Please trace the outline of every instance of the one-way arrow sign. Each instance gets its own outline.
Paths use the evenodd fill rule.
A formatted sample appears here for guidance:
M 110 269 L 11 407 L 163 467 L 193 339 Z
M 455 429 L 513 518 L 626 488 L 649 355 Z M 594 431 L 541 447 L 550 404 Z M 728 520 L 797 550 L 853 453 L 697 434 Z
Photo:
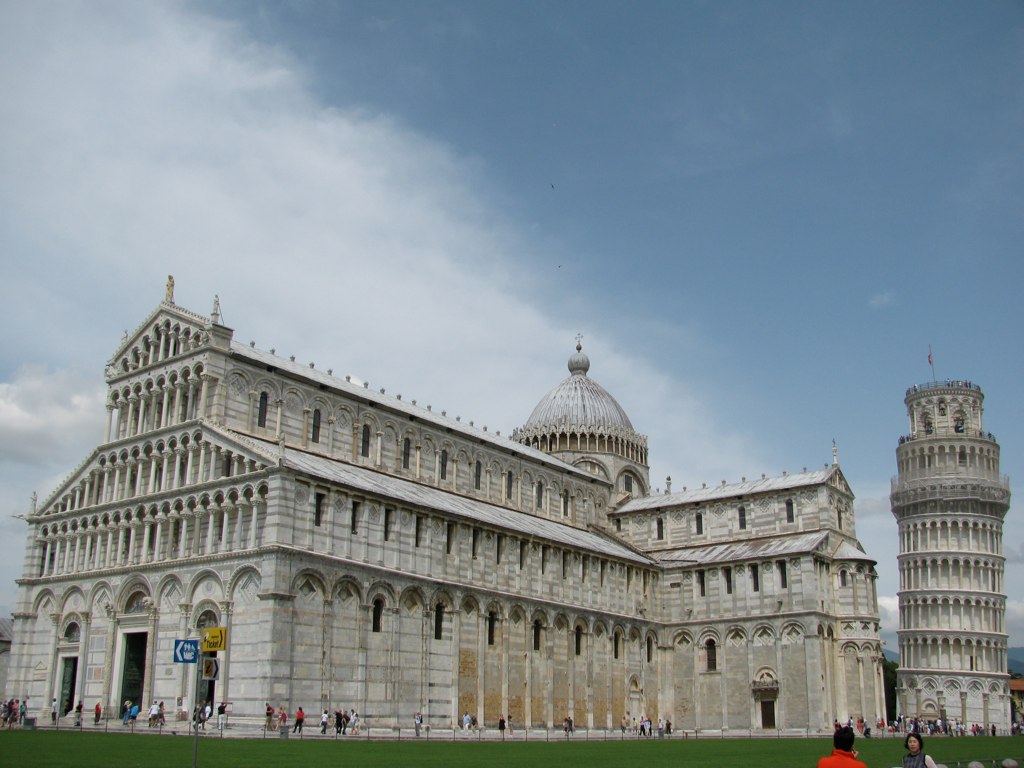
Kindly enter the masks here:
M 189 640 L 175 640 L 174 653 L 174 663 L 197 663 L 199 655 L 198 650 L 198 640 L 191 639 Z

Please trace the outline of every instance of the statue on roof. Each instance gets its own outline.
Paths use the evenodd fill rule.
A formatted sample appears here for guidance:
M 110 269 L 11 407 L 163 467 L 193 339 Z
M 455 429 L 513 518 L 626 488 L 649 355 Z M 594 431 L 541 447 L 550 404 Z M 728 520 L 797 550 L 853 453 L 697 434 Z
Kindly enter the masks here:
M 174 302 L 174 279 L 173 275 L 168 275 L 166 287 L 165 302 L 173 304 Z

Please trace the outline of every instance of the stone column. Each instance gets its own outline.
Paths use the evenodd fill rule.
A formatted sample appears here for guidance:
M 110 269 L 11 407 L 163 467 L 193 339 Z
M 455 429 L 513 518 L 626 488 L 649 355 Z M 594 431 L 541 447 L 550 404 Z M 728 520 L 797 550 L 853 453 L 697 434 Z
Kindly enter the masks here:
M 230 662 L 233 654 L 229 649 L 225 649 L 228 651 L 220 655 L 220 700 L 224 702 L 230 701 Z M 232 623 L 233 605 L 232 601 L 227 600 L 219 603 L 219 607 L 221 612 L 221 622 L 227 631 L 228 643 L 230 647 L 232 636 Z M 216 708 L 216 703 L 211 704 Z
M 60 613 L 51 613 L 50 616 L 52 631 L 49 656 L 50 661 L 49 668 L 46 672 L 46 677 L 47 703 L 49 706 L 51 698 L 56 698 L 57 691 L 55 686 L 56 676 L 58 672 L 58 652 L 57 648 L 60 622 L 62 617 Z M 63 702 L 58 700 L 58 707 L 57 714 L 59 718 L 62 714 L 62 710 Z
M 108 402 L 106 406 L 107 412 L 107 417 L 104 434 L 103 442 L 104 444 L 109 443 L 112 430 L 113 415 L 114 407 L 112 403 Z
M 81 619 L 80 624 L 81 630 L 80 634 L 79 653 L 79 659 L 77 672 L 76 689 L 76 698 L 84 702 L 85 698 L 85 685 L 87 677 L 87 671 L 89 656 L 90 628 L 91 624 L 91 614 L 83 611 L 80 615 Z

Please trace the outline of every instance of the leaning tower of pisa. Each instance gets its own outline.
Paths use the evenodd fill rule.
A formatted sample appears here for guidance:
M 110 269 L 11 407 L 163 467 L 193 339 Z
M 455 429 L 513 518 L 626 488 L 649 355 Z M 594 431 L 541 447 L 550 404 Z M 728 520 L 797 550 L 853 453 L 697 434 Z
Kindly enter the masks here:
M 897 677 L 897 707 L 908 717 L 962 721 L 968 729 L 975 724 L 1006 730 L 1010 723 L 1002 525 L 1011 499 L 1007 477 L 1000 475 L 1000 447 L 983 425 L 983 392 L 972 382 L 947 380 L 910 387 L 905 396 L 910 433 L 900 438 L 897 453 L 898 476 L 892 480 L 891 507 L 899 529 L 899 669 Z

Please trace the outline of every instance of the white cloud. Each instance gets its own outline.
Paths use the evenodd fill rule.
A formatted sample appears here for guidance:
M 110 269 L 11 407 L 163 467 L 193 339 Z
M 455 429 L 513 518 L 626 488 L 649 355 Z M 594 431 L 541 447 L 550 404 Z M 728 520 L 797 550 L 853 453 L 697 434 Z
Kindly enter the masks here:
M 879 292 L 871 296 L 868 302 L 869 306 L 874 309 L 877 309 L 889 306 L 893 304 L 896 297 L 894 292 L 890 290 Z

